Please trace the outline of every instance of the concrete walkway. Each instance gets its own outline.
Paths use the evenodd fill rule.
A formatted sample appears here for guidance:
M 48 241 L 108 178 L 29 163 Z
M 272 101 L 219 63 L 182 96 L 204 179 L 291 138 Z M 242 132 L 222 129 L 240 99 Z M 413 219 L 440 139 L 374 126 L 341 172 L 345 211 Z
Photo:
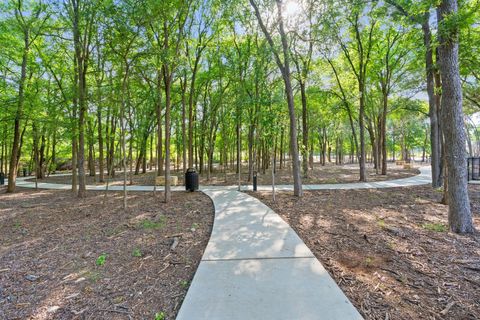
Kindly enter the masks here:
M 272 320 L 293 319 L 361 319 L 360 315 L 323 267 L 289 225 L 268 207 L 255 198 L 234 190 L 204 190 L 206 194 L 211 197 L 215 206 L 215 220 L 210 240 L 176 320 L 206 319 L 213 320 L 227 319 L 231 320 L 258 319 Z
M 201 190 L 211 198 L 215 207 L 215 216 L 213 230 L 208 244 L 185 299 L 176 320 L 231 320 L 260 319 L 264 320 L 311 319 L 362 319 L 361 315 L 349 301 L 321 264 L 294 231 L 282 218 L 256 198 L 237 191 L 235 187 L 212 187 L 204 186 Z M 349 189 L 382 188 L 411 186 L 431 183 L 429 168 L 423 167 L 419 175 L 408 178 L 381 182 L 338 184 L 304 185 L 304 190 Z M 55 189 L 70 189 L 70 185 L 38 183 L 38 188 Z M 153 186 L 127 186 L 128 191 L 153 191 Z M 36 185 L 20 177 L 17 182 L 17 186 L 32 188 Z M 277 190 L 292 190 L 292 185 L 275 186 Z M 88 190 L 105 190 L 105 186 L 88 186 Z M 111 186 L 109 190 L 116 191 L 123 190 L 122 186 Z M 271 190 L 271 186 L 258 186 L 259 190 Z M 184 190 L 184 187 L 176 187 L 171 190 Z M 243 190 L 251 189 L 245 186 Z
M 317 184 L 303 185 L 303 190 L 322 190 L 345 189 L 357 189 L 380 188 L 403 187 L 428 184 L 431 183 L 431 167 L 419 167 L 420 174 L 415 176 L 401 179 L 391 180 L 376 182 L 364 182 L 337 184 Z M 71 184 L 62 184 L 38 182 L 38 188 L 45 189 L 70 190 Z M 32 177 L 17 177 L 17 187 L 35 188 L 35 182 L 26 180 L 32 179 Z M 201 186 L 199 191 L 218 190 L 237 190 L 239 186 Z M 153 186 L 127 185 L 127 191 L 133 191 L 146 192 L 155 190 Z M 87 190 L 102 191 L 106 189 L 106 185 L 86 185 Z M 279 191 L 288 191 L 293 190 L 293 185 L 276 185 L 275 189 Z M 123 191 L 123 185 L 113 185 L 109 186 L 109 191 Z M 262 185 L 257 187 L 259 191 L 268 191 L 272 190 L 272 185 Z M 184 191 L 185 189 L 182 185 L 175 187 L 171 187 L 171 191 Z M 245 191 L 252 190 L 252 185 L 244 186 L 240 190 Z M 158 192 L 163 190 L 163 186 L 157 186 Z M 58 176 L 69 174 L 59 174 Z

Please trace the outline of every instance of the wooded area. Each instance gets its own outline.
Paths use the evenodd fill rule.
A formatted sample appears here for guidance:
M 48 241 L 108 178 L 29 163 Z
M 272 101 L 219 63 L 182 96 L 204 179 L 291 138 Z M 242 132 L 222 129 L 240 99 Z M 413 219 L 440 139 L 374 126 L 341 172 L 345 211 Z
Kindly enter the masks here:
M 34 1 L 11 0 L 0 3 L 0 110 L 1 136 L 0 171 L 8 173 L 8 191 L 14 193 L 16 177 L 25 169 L 41 179 L 60 170 L 72 170 L 72 191 L 80 197 L 86 197 L 86 175 L 102 183 L 121 172 L 126 187 L 133 176 L 153 170 L 165 180 L 165 201 L 169 202 L 172 170 L 180 174 L 192 166 L 209 179 L 213 172 L 237 172 L 240 178 L 243 163 L 247 166 L 249 182 L 255 170 L 291 168 L 295 195 L 302 196 L 302 178 L 308 177 L 315 162 L 359 163 L 359 181 L 366 181 L 366 162 L 371 160 L 378 174 L 386 175 L 390 160 L 431 162 L 433 187 L 446 189 L 444 199 L 450 206 L 449 224 L 452 232 L 473 232 L 467 188 L 467 156 L 480 155 L 478 116 L 480 105 L 480 1 L 462 0 L 458 8 L 455 0 L 432 1 L 424 0 L 349 1 L 279 0 L 126 1 L 96 0 Z

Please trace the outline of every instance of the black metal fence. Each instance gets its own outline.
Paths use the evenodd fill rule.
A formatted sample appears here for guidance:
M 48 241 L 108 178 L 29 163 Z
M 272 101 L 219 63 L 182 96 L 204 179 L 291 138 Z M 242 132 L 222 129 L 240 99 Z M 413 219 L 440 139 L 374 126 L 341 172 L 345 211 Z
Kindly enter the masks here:
M 468 158 L 468 181 L 475 180 L 480 180 L 480 157 L 472 157 Z

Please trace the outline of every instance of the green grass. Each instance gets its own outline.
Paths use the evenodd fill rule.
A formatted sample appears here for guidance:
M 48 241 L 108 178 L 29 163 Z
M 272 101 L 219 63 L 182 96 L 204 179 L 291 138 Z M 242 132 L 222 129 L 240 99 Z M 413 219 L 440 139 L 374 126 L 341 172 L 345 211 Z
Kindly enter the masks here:
M 385 220 L 383 219 L 378 219 L 377 222 L 378 226 L 383 229 L 384 227 L 385 229 Z
M 23 226 L 22 225 L 20 221 L 16 221 L 13 227 L 15 229 L 19 229 Z
M 186 288 L 189 286 L 189 282 L 186 280 L 181 280 L 179 283 L 181 287 L 185 289 Z
M 423 228 L 430 231 L 441 232 L 446 232 L 447 230 L 447 226 L 443 224 L 439 223 L 426 223 L 422 225 Z
M 89 281 L 94 283 L 101 279 L 102 275 L 101 276 L 100 272 L 92 271 L 87 271 L 87 272 L 83 274 Z
M 166 223 L 166 217 L 162 215 L 158 221 L 155 221 L 146 219 L 141 221 L 139 224 L 140 227 L 144 229 L 152 229 L 156 230 L 160 229 L 164 227 Z
M 159 312 L 155 313 L 155 315 L 154 320 L 165 320 L 166 318 L 165 313 L 163 312 Z

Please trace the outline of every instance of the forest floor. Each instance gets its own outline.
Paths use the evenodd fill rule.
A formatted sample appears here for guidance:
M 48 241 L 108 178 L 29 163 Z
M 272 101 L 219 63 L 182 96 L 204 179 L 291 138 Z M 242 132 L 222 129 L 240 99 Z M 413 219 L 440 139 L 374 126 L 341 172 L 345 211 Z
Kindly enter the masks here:
M 69 192 L 46 190 L 38 191 L 19 188 L 16 194 L 6 194 L 4 186 L 0 190 L 0 319 L 153 319 L 156 313 L 164 313 L 166 319 L 174 319 L 198 265 L 209 238 L 213 222 L 214 210 L 210 199 L 201 193 L 172 192 L 172 202 L 164 204 L 159 193 L 155 199 L 151 193 L 128 193 L 128 210 L 122 210 L 122 194 L 111 192 L 103 205 L 104 193 L 89 192 L 87 198 L 81 199 L 72 196 Z
M 300 200 L 289 193 L 277 193 L 276 202 L 272 202 L 271 192 L 249 193 L 264 202 L 279 214 L 291 225 L 329 272 L 352 302 L 366 319 L 480 319 L 480 234 L 468 235 L 458 235 L 447 231 L 448 207 L 439 203 L 442 193 L 426 186 L 390 189 L 306 191 Z M 476 227 L 480 231 L 480 186 L 470 186 L 471 205 Z
M 302 179 L 303 184 L 343 183 L 358 182 L 359 176 L 358 164 L 339 165 L 327 164 L 324 167 L 316 162 L 307 179 Z M 413 176 L 420 172 L 416 169 L 404 169 L 393 164 L 389 164 L 387 175 L 382 175 L 376 174 L 371 164 L 367 166 L 367 177 L 368 181 L 380 181 L 398 179 Z M 200 185 L 234 185 L 238 184 L 238 175 L 234 172 L 223 173 L 216 170 L 209 179 L 205 173 L 199 176 L 199 181 Z M 155 173 L 151 171 L 144 174 L 134 175 L 133 173 L 130 180 L 130 173 L 127 174 L 127 183 L 133 182 L 132 185 L 153 185 L 154 181 Z M 293 184 L 291 169 L 283 169 L 276 172 L 275 179 L 276 184 Z M 61 175 L 55 176 L 53 175 L 38 181 L 43 182 L 71 184 L 71 175 Z M 268 185 L 272 183 L 271 170 L 266 170 L 265 174 L 258 172 L 258 185 Z M 109 183 L 112 185 L 121 185 L 123 182 L 123 173 L 116 172 L 114 179 L 110 179 Z M 250 184 L 253 182 L 248 182 L 248 167 L 242 167 L 242 184 Z M 178 186 L 183 185 L 184 175 L 180 172 L 172 171 L 171 176 L 178 176 Z M 98 182 L 98 177 L 91 177 L 87 175 L 87 184 L 96 185 L 104 184 Z M 34 182 L 34 179 L 29 180 Z

